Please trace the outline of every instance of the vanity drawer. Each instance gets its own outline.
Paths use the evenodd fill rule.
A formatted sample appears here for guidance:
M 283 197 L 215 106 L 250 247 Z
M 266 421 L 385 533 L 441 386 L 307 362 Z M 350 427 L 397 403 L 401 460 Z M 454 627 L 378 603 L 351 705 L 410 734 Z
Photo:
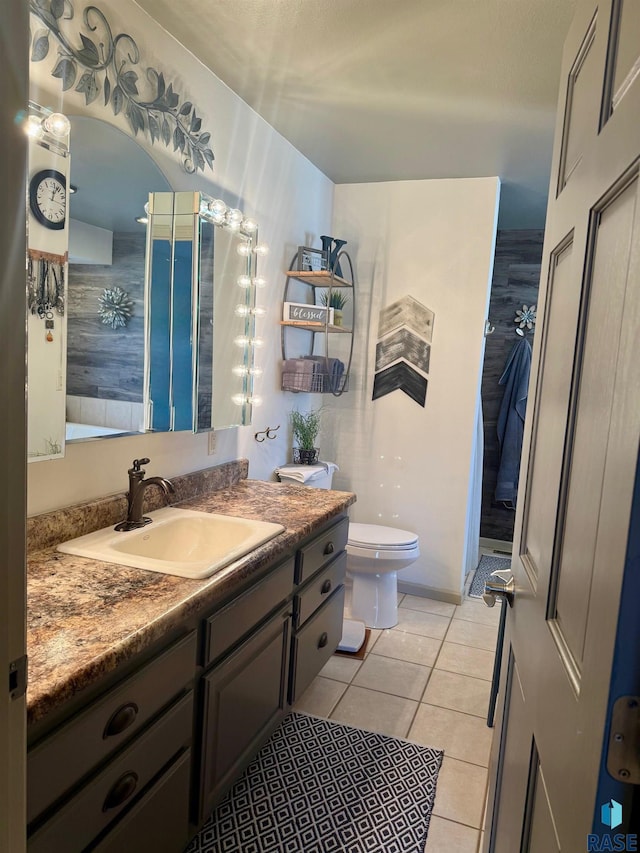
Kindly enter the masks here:
M 179 752 L 186 749 L 190 743 L 193 711 L 193 693 L 190 692 L 165 713 L 162 718 L 121 753 L 101 772 L 87 784 L 39 830 L 28 841 L 28 853 L 73 853 L 83 851 L 120 814 L 129 808 L 144 789 Z
M 296 583 L 300 584 L 308 579 L 326 563 L 346 547 L 348 536 L 349 518 L 344 518 L 299 550 L 297 555 L 296 574 Z
M 255 629 L 257 625 L 291 595 L 293 586 L 294 558 L 291 557 L 261 581 L 206 620 L 206 635 L 205 666 L 217 659 L 240 640 L 244 636 Z
M 184 850 L 187 845 L 189 834 L 190 750 L 186 750 L 162 776 L 151 789 L 123 818 L 92 851 L 96 853 L 126 853 L 130 851 L 153 851 L 153 853 L 177 853 Z
M 304 624 L 307 620 L 330 596 L 342 583 L 345 577 L 347 553 L 343 551 L 329 565 L 310 581 L 303 591 L 296 596 L 294 610 L 294 628 L 297 629 Z
M 292 673 L 290 692 L 290 703 L 293 704 L 304 692 L 334 652 L 341 640 L 343 627 L 344 597 L 345 593 L 344 586 L 340 586 L 298 633 L 293 642 Z
M 113 751 L 127 740 L 183 690 L 194 678 L 196 659 L 197 633 L 193 631 L 132 676 L 114 688 L 29 751 L 27 757 L 27 799 L 28 823 L 36 817 Z

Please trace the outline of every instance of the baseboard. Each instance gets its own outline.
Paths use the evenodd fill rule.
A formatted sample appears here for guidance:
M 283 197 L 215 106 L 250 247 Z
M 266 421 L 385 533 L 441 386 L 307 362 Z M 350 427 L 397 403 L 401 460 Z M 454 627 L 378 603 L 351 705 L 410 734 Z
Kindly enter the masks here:
M 480 537 L 479 542 L 480 547 L 501 553 L 512 554 L 513 543 L 510 541 L 505 541 L 496 539 Z
M 462 604 L 462 594 L 440 589 L 430 587 L 425 585 L 402 581 L 398 580 L 397 587 L 399 593 L 419 596 L 458 605 Z

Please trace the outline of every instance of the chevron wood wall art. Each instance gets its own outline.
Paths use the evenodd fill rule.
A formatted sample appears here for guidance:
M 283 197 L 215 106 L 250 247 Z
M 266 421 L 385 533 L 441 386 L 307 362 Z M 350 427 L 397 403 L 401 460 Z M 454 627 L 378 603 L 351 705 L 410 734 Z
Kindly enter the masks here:
M 413 364 L 423 372 L 428 374 L 431 345 L 406 328 L 401 328 L 379 342 L 376 347 L 376 361 L 375 370 L 378 371 L 401 358 Z
M 380 311 L 378 337 L 382 338 L 390 332 L 401 327 L 407 327 L 428 342 L 432 341 L 434 313 L 408 294 Z
M 374 378 L 373 395 L 371 399 L 375 400 L 396 390 L 401 390 L 424 408 L 426 400 L 427 379 L 402 360 L 396 364 L 376 373 Z
M 412 297 L 408 295 L 380 310 L 374 381 L 372 400 L 376 400 L 396 390 L 401 390 L 421 406 L 425 407 L 434 320 L 435 313 Z

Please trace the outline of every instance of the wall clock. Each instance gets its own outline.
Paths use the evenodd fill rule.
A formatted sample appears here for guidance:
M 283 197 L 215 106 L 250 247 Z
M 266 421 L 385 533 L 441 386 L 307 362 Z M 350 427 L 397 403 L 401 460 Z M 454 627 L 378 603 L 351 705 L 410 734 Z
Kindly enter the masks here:
M 50 169 L 38 171 L 31 179 L 29 191 L 30 208 L 36 220 L 46 227 L 53 230 L 59 230 L 64 227 L 66 216 L 66 205 L 67 199 L 66 178 L 61 172 Z

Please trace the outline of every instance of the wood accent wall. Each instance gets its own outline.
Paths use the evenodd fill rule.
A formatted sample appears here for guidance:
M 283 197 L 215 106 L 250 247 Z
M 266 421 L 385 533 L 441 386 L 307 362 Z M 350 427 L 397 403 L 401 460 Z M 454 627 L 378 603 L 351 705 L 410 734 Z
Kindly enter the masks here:
M 514 320 L 516 312 L 526 305 L 537 304 L 544 231 L 540 230 L 500 230 L 497 236 L 489 315 L 490 322 L 495 328 L 495 332 L 487 337 L 481 390 L 484 426 L 483 487 L 480 536 L 510 542 L 513 538 L 515 512 L 494 501 L 494 495 L 499 463 L 499 446 L 497 438 L 497 420 L 504 389 L 498 382 L 511 349 L 518 339 Z M 533 344 L 533 332 L 528 332 L 529 341 Z
M 145 235 L 142 227 L 140 234 L 115 232 L 113 238 L 113 262 L 111 266 L 74 264 L 69 266 L 68 303 L 67 395 L 133 402 L 143 402 L 143 376 L 144 326 L 143 303 L 145 256 Z M 100 297 L 105 289 L 117 286 L 127 292 L 134 303 L 133 314 L 124 328 L 115 329 L 102 323 L 98 310 Z

